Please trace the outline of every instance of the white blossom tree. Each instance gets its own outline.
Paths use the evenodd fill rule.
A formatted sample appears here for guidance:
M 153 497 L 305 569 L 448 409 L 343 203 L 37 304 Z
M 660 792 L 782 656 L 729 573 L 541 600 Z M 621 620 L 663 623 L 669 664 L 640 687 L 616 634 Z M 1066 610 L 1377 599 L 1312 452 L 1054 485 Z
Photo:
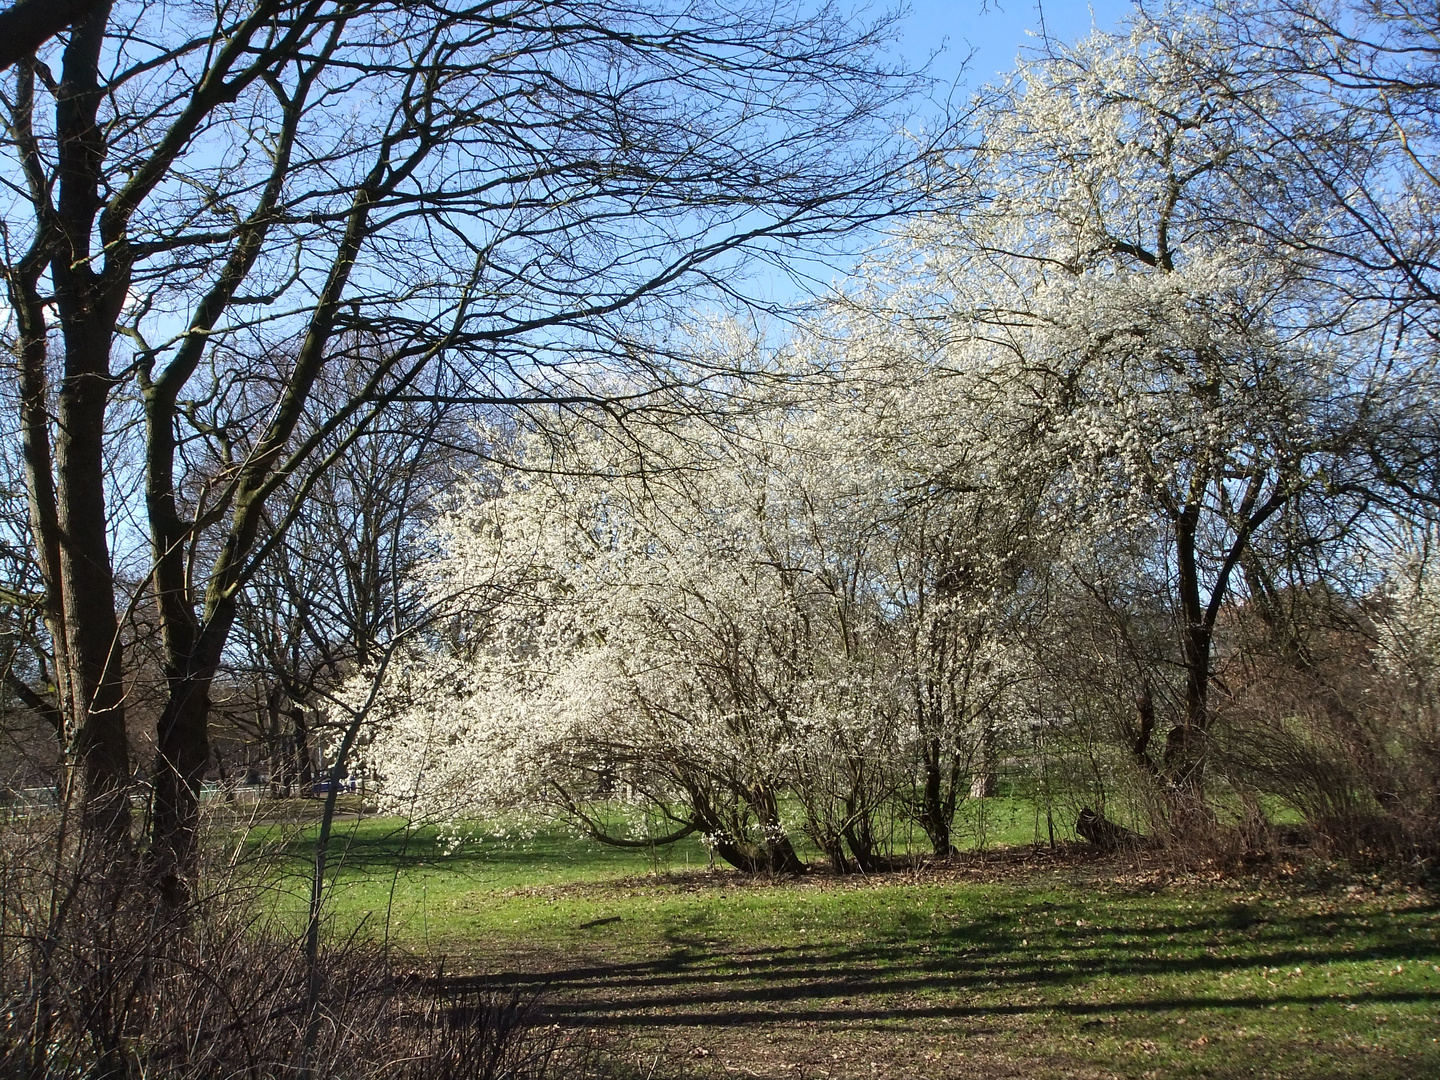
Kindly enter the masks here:
M 1374 334 L 1336 334 L 1338 318 L 1359 322 L 1353 301 L 1341 316 L 1292 249 L 1235 210 L 1260 198 L 1295 200 L 1297 192 L 1259 187 L 1275 137 L 1250 119 L 1263 102 L 1214 93 L 1193 53 L 1156 41 L 1147 22 L 1126 35 L 1100 35 L 1022 65 L 982 106 L 980 131 L 948 192 L 958 207 L 919 218 L 887 249 L 852 302 L 887 340 L 903 339 L 954 384 L 971 456 L 988 461 L 995 489 L 1035 508 L 1035 535 L 1045 534 L 1075 584 L 1108 606 L 1124 600 L 1127 579 L 1158 584 L 1173 622 L 1174 685 L 1162 665 L 1143 672 L 1134 696 L 1169 708 L 1173 722 L 1159 763 L 1149 753 L 1150 728 L 1138 732 L 1133 752 L 1176 790 L 1199 791 L 1208 729 L 1217 619 L 1237 589 L 1263 588 L 1263 556 L 1280 557 L 1356 507 L 1337 483 L 1360 448 L 1359 422 L 1376 389 Z M 1291 201 L 1284 210 L 1296 228 L 1324 210 Z
M 438 587 L 459 595 L 457 639 L 421 659 L 413 677 L 396 680 L 401 706 L 367 751 L 372 769 L 386 777 L 386 794 L 443 814 L 558 803 L 598 834 L 623 842 L 586 814 L 586 804 L 597 787 L 624 784 L 634 797 L 674 816 L 679 834 L 703 829 L 717 852 L 742 866 L 758 865 L 755 851 L 774 848 L 783 863 L 775 729 L 789 701 L 786 673 L 769 666 L 751 618 L 732 622 L 713 598 L 738 584 L 723 557 L 708 552 L 692 532 L 699 516 L 653 496 L 676 478 L 629 476 L 626 452 L 581 430 L 572 434 L 563 461 L 551 457 L 551 442 L 532 433 L 517 447 L 516 472 L 505 475 L 498 493 L 483 485 L 468 508 L 452 516 L 443 527 L 444 558 L 433 570 Z M 450 805 L 451 779 L 466 796 L 463 806 Z
M 963 379 L 873 289 L 833 304 L 822 329 L 813 326 L 812 352 L 823 359 L 835 380 L 821 422 L 832 435 L 827 451 L 837 468 L 857 477 L 863 496 L 839 525 L 869 536 L 871 585 L 875 607 L 886 614 L 871 630 L 888 657 L 895 684 L 896 729 L 905 735 L 894 747 L 901 803 L 940 855 L 952 851 L 951 830 L 957 807 L 968 794 L 993 795 L 1000 739 L 1014 733 L 1019 719 L 1015 691 L 1029 676 L 1022 634 L 1035 617 L 1037 572 L 1048 558 L 1032 472 L 1015 472 L 1012 460 L 975 435 L 993 419 Z
M 1025 512 L 1012 513 L 971 463 L 956 459 L 944 475 L 917 459 L 916 434 L 939 417 L 935 397 L 866 386 L 860 357 L 841 379 L 822 369 L 833 343 L 811 337 L 788 349 L 774 392 L 735 415 L 629 433 L 576 427 L 557 444 L 551 426 L 524 434 L 498 480 L 476 486 L 469 509 L 448 519 L 439 541 L 446 555 L 428 569 L 433 588 L 452 594 L 463 635 L 394 679 L 366 768 L 384 774 L 393 804 L 444 816 L 525 805 L 556 808 L 608 842 L 641 842 L 612 834 L 589 806 L 598 793 L 622 790 L 674 824 L 669 839 L 697 830 L 724 859 L 748 869 L 796 869 L 790 834 L 801 829 L 838 869 L 876 867 L 897 838 L 892 823 L 899 808 L 922 826 L 938 853 L 951 851 L 951 821 L 992 741 L 1020 667 L 1007 649 L 1026 552 Z M 449 704 L 418 704 L 427 693 Z M 731 353 L 755 348 L 732 340 Z

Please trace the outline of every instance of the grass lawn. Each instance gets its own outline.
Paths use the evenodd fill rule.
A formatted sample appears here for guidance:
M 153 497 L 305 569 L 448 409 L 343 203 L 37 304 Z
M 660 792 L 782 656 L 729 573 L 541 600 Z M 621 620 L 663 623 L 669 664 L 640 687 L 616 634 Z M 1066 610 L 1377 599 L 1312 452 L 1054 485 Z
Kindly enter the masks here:
M 914 872 L 842 879 L 818 872 L 800 880 L 770 880 L 710 869 L 698 844 L 656 854 L 603 848 L 556 830 L 481 842 L 448 856 L 424 830 L 410 835 L 388 821 L 343 822 L 335 851 L 343 857 L 332 894 L 335 932 L 361 926 L 428 964 L 443 956 L 447 973 L 472 973 L 490 983 L 540 993 L 555 1022 L 599 1029 L 660 1076 L 870 1077 L 1012 1077 L 1440 1078 L 1440 908 L 1433 893 L 1380 879 L 1171 879 L 1154 866 L 1021 849 L 974 855 Z

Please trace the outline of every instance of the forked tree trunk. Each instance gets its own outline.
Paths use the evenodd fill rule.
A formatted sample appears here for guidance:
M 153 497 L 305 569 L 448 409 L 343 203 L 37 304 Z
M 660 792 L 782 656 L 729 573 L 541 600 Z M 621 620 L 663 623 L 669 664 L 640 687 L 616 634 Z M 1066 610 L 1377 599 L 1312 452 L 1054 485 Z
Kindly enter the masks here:
M 736 839 L 708 798 L 702 786 L 682 782 L 688 794 L 694 827 L 704 835 L 707 845 L 716 856 L 737 869 L 752 873 L 804 873 L 806 868 L 788 837 L 779 828 L 778 814 L 762 789 L 753 789 L 745 801 L 759 818 L 765 836 L 759 844 Z

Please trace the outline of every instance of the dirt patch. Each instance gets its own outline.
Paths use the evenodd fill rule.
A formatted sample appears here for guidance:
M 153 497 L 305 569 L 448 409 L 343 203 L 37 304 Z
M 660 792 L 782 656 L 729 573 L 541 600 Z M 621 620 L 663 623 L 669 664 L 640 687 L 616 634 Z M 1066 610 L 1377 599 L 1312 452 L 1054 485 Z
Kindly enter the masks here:
M 1404 867 L 1358 868 L 1316 860 L 1300 839 L 1293 844 L 1266 854 L 1262 860 L 1209 857 L 1176 858 L 1173 853 L 1145 845 L 1111 852 L 1083 842 L 1001 848 L 956 853 L 947 858 L 930 856 L 894 860 L 892 867 L 876 873 L 837 874 L 825 864 L 815 864 L 804 875 L 786 876 L 747 873 L 722 867 L 669 870 L 600 881 L 551 884 L 503 891 L 500 895 L 531 895 L 581 897 L 652 891 L 658 888 L 683 892 L 772 887 L 779 884 L 798 891 L 866 888 L 896 884 L 941 885 L 946 883 L 1047 885 L 1077 888 L 1255 887 L 1258 883 L 1281 884 L 1288 890 L 1335 889 L 1354 884 L 1375 891 L 1426 886 Z

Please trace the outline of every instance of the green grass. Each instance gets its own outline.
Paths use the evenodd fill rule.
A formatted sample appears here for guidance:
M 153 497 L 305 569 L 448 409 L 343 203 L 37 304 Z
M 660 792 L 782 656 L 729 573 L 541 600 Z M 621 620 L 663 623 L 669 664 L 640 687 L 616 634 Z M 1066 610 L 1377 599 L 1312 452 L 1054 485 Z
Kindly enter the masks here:
M 962 850 L 1002 846 L 1016 846 L 1049 840 L 1049 829 L 1043 810 L 1039 810 L 1031 799 L 1017 795 L 1000 795 L 992 798 L 964 800 L 958 808 L 954 825 L 954 845 Z M 1058 838 L 1068 838 L 1073 834 L 1061 811 L 1055 811 L 1053 824 Z
M 335 897 L 333 912 L 339 924 L 352 927 L 360 917 L 371 921 L 383 911 L 402 942 L 424 945 L 431 940 L 430 907 L 447 904 L 456 896 L 554 884 L 569 884 L 671 872 L 682 873 L 714 865 L 709 853 L 695 837 L 659 848 L 617 848 L 595 842 L 562 825 L 521 820 L 484 824 L 452 851 L 436 826 L 410 827 L 394 818 L 342 819 L 335 824 L 329 857 Z M 1035 839 L 1034 805 L 1022 797 L 1001 796 L 983 800 L 966 800 L 955 824 L 955 843 L 965 849 L 1025 844 Z M 304 804 L 302 822 L 254 827 L 246 833 L 252 846 L 278 845 L 294 910 L 307 886 L 315 829 L 307 820 L 318 815 L 319 805 Z M 927 852 L 930 847 L 920 831 L 899 838 L 900 851 Z M 797 835 L 796 846 L 804 859 L 822 862 L 819 851 Z M 448 930 L 442 925 L 434 929 L 434 940 L 444 941 Z
M 518 986 L 548 986 L 557 1013 L 583 1023 L 641 1031 L 662 1053 L 678 1045 L 717 1046 L 715 1057 L 685 1062 L 693 1076 L 740 1068 L 778 1077 L 795 1060 L 819 1060 L 834 1076 L 873 1075 L 853 1063 L 865 1061 L 897 1075 L 928 1054 L 991 1058 L 1025 1075 L 1335 1078 L 1395 1079 L 1440 1076 L 1440 912 L 1431 893 L 1368 881 L 1322 887 L 1285 882 L 1186 881 L 1169 885 L 1132 869 L 1065 864 L 1024 869 L 999 858 L 996 871 L 768 881 L 706 868 L 706 854 L 694 843 L 656 853 L 605 848 L 554 828 L 482 841 L 446 855 L 429 829 L 408 833 L 391 822 L 363 821 L 340 828 L 331 910 L 335 933 L 363 927 L 427 958 L 446 956 L 446 970 L 486 972 Z M 1034 819 L 998 798 L 992 822 L 1002 836 L 1006 813 L 1033 837 Z M 305 850 L 299 835 L 289 848 L 298 867 Z
M 654 850 L 619 848 L 599 844 L 561 826 L 514 823 L 502 831 L 491 826 L 452 851 L 436 826 L 410 827 L 394 819 L 372 818 L 336 822 L 328 855 L 331 901 L 329 911 L 339 932 L 348 933 L 363 923 L 387 931 L 403 947 L 424 950 L 430 944 L 431 908 L 440 912 L 435 941 L 444 941 L 449 934 L 446 912 L 456 897 L 497 894 L 517 888 L 611 880 L 642 874 L 708 866 L 708 853 L 694 838 Z M 308 892 L 315 828 L 310 825 L 252 829 L 248 837 L 251 847 L 269 851 L 268 865 L 280 890 L 282 910 L 300 918 Z

